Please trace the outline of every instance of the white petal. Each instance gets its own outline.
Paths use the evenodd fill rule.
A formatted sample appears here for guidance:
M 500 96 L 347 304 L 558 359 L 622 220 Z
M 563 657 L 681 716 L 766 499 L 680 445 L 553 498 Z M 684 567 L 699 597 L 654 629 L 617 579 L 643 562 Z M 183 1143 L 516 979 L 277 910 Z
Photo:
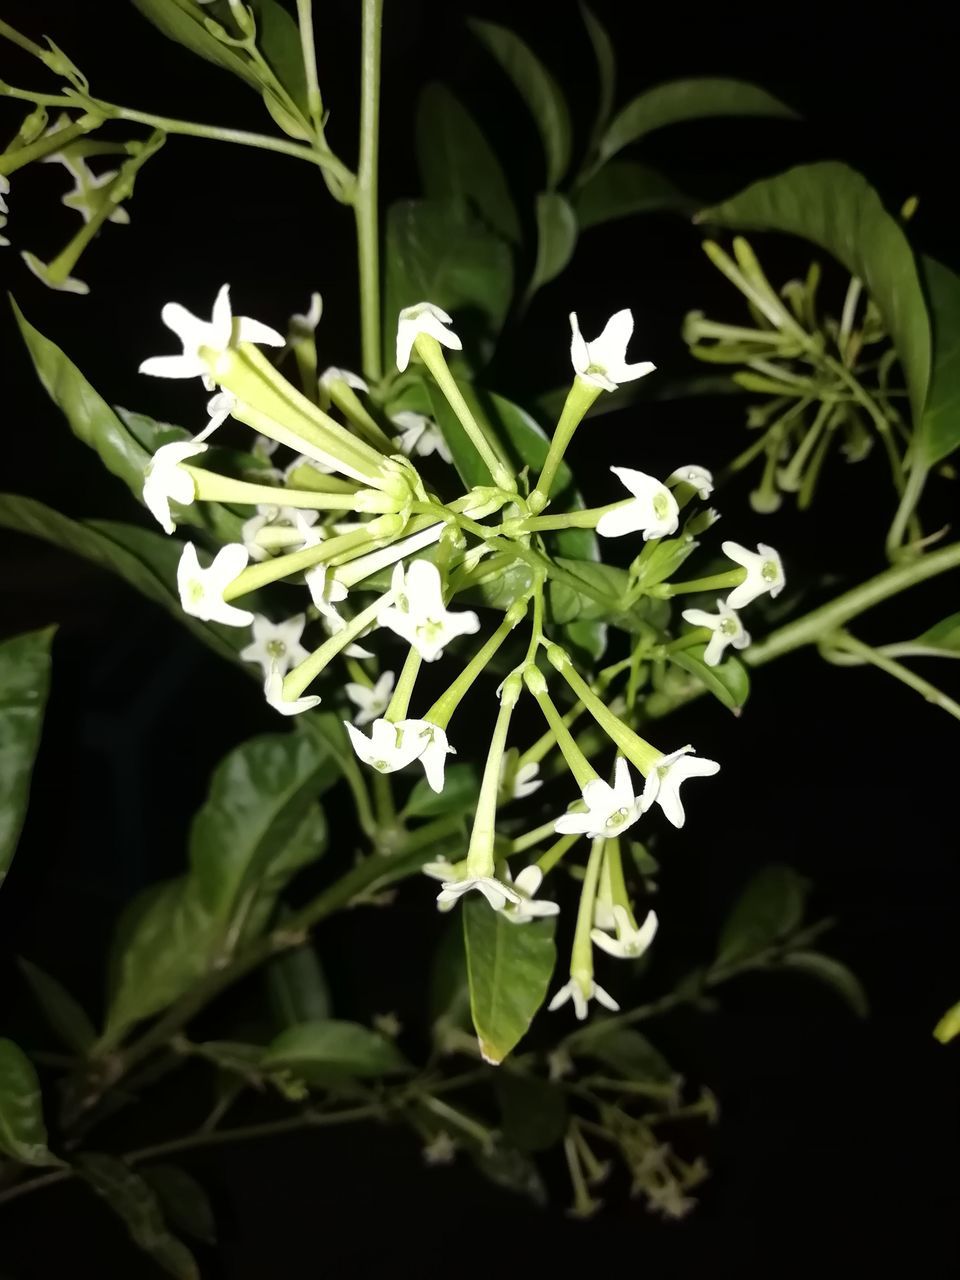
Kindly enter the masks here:
M 240 317 L 237 321 L 237 341 L 273 346 L 285 346 L 285 339 L 278 331 L 254 319 L 247 317 Z
M 593 997 L 603 1006 L 607 1009 L 614 1012 L 619 1011 L 620 1006 L 608 993 L 594 981 L 592 993 Z

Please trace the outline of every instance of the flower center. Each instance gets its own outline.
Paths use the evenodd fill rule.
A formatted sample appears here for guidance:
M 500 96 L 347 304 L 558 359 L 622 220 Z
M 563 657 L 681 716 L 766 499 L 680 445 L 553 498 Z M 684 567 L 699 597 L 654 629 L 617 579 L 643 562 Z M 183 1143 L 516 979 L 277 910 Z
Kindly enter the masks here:
M 280 659 L 286 656 L 287 648 L 285 642 L 279 639 L 273 639 L 267 642 L 266 649 L 269 656 L 273 658 Z
M 187 593 L 188 597 L 192 603 L 198 604 L 203 600 L 205 593 L 204 585 L 202 581 L 198 579 L 193 579 L 188 581 L 187 586 Z
M 387 761 L 383 760 L 375 760 L 371 762 L 374 768 L 380 772 L 384 773 L 389 771 L 389 765 Z
M 621 826 L 627 819 L 629 815 L 629 809 L 626 807 L 622 807 L 611 814 L 606 818 L 605 826 L 609 829 L 615 829 Z
M 659 520 L 664 520 L 668 514 L 669 508 L 668 496 L 664 493 L 660 492 L 655 495 L 652 503 L 655 514 Z
M 761 574 L 764 581 L 768 583 L 773 583 L 777 582 L 779 575 L 777 566 L 775 562 L 771 560 L 767 560 L 762 563 Z
M 427 619 L 417 625 L 416 631 L 418 638 L 427 643 L 438 643 L 442 638 L 444 630 L 443 622 L 431 619 Z
M 738 623 L 734 620 L 726 617 L 721 623 L 719 627 L 720 632 L 727 636 L 734 637 L 738 634 L 739 628 Z

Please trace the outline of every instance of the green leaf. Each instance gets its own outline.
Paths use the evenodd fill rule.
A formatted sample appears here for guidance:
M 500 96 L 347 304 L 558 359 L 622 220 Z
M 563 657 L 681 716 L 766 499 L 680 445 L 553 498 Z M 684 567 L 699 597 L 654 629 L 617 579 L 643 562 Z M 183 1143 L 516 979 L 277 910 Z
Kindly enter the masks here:
M 931 368 L 931 342 L 930 325 L 914 256 L 900 223 L 886 211 L 878 195 L 860 174 L 837 161 L 798 166 L 777 176 L 757 182 L 730 200 L 697 215 L 697 220 L 740 230 L 772 230 L 802 236 L 834 255 L 854 275 L 861 279 L 883 318 L 904 369 L 915 423 L 919 424 L 926 400 Z
M 933 341 L 933 357 L 929 388 L 915 443 L 916 454 L 921 465 L 929 468 L 949 455 L 960 445 L 960 276 L 935 260 L 925 257 L 922 261 L 922 272 L 928 300 Z
M 0 1039 L 0 1151 L 20 1163 L 36 1166 L 58 1165 L 62 1163 L 48 1150 L 39 1083 L 32 1064 L 20 1048 L 12 1040 Z
M 443 84 L 431 83 L 423 88 L 418 105 L 416 143 L 418 165 L 424 194 L 431 199 L 455 198 L 465 201 L 489 227 L 511 243 L 518 243 L 521 237 L 520 222 L 500 163 L 476 122 L 460 101 Z
M 178 1166 L 170 1164 L 157 1164 L 144 1169 L 143 1177 L 158 1197 L 164 1213 L 175 1228 L 183 1233 L 210 1245 L 215 1244 L 217 1239 L 215 1219 L 209 1197 L 204 1189 L 191 1174 Z
M 591 149 L 596 146 L 612 114 L 615 99 L 616 79 L 616 59 L 613 45 L 605 28 L 589 8 L 581 0 L 580 10 L 596 58 L 599 85 L 598 104 L 594 123 L 591 133 Z
M 196 1263 L 188 1248 L 168 1232 L 158 1196 L 143 1178 L 120 1159 L 100 1153 L 83 1153 L 76 1159 L 76 1167 L 79 1174 L 125 1224 L 133 1242 L 153 1259 L 164 1271 L 180 1280 L 201 1280 Z
M 33 963 L 21 957 L 17 962 L 48 1022 L 64 1044 L 79 1054 L 86 1055 L 96 1038 L 96 1032 L 91 1020 L 80 1004 L 58 980 Z
M 307 89 L 299 27 L 289 12 L 276 0 L 250 0 L 256 14 L 258 47 L 280 82 L 293 99 L 304 115 L 308 115 Z
M 494 1084 L 502 1119 L 502 1131 L 507 1143 L 521 1152 L 530 1153 L 548 1149 L 560 1141 L 566 1130 L 568 1122 L 568 1109 L 563 1091 L 556 1085 L 546 1080 L 505 1071 L 496 1074 Z
M 555 919 L 549 918 L 522 925 L 511 924 L 501 913 L 493 911 L 478 894 L 464 902 L 463 923 L 473 1020 L 481 1052 L 486 1061 L 499 1065 L 521 1040 L 546 996 L 556 957 L 554 942 Z
M 698 78 L 673 81 L 650 89 L 634 99 L 617 114 L 601 140 L 600 156 L 607 160 L 624 147 L 657 130 L 670 125 L 712 117 L 753 116 L 796 119 L 798 113 L 756 85 L 731 79 L 719 78 Z
M 269 962 L 264 971 L 270 1005 L 276 1024 L 283 1028 L 300 1023 L 328 1019 L 331 1013 L 331 999 L 326 977 L 315 949 L 308 940 L 304 945 L 285 951 Z
M 446 767 L 443 791 L 437 794 L 429 786 L 425 778 L 418 781 L 411 793 L 404 810 L 407 817 L 435 817 L 449 813 L 464 812 L 473 809 L 479 796 L 480 783 L 475 766 L 468 764 L 457 764 Z
M 501 330 L 512 296 L 513 262 L 509 246 L 471 213 L 465 201 L 447 200 L 406 200 L 391 205 L 387 214 L 385 241 L 385 295 L 384 326 L 387 367 L 394 367 L 394 340 L 399 310 L 427 299 L 454 315 L 458 333 L 468 341 L 472 337 L 484 357 L 490 352 L 489 339 Z
M 720 965 L 738 964 L 753 957 L 789 935 L 802 923 L 809 883 L 788 866 L 772 865 L 764 868 L 751 879 L 735 904 L 722 929 L 715 964 Z
M 51 663 L 50 653 L 55 627 L 49 627 L 15 637 L 0 644 L 0 887 L 3 882 L 13 858 L 27 809 L 33 765 L 39 744 L 43 717 L 49 688 Z
M 954 613 L 924 632 L 914 643 L 945 653 L 960 655 L 960 613 Z
M 512 1148 L 498 1144 L 489 1149 L 471 1148 L 470 1154 L 477 1171 L 501 1189 L 528 1197 L 538 1206 L 543 1207 L 547 1204 L 547 1189 L 537 1167 L 530 1157 Z
M 858 978 L 847 966 L 830 956 L 815 952 L 799 950 L 787 953 L 783 958 L 784 967 L 801 972 L 820 981 L 834 990 L 849 1006 L 858 1017 L 868 1017 L 869 1007 L 866 994 Z
M 469 981 L 467 971 L 463 929 L 459 920 L 452 919 L 447 922 L 435 955 L 431 973 L 429 1006 L 431 1018 L 434 1024 L 434 1035 L 441 1049 L 447 1032 L 467 1033 L 471 1025 Z
M 716 666 L 709 666 L 704 662 L 705 644 L 668 652 L 667 657 L 675 664 L 698 678 L 703 684 L 724 706 L 737 713 L 749 697 L 750 685 L 749 674 L 740 660 L 732 655 Z
M 577 220 L 582 230 L 616 219 L 636 214 L 666 210 L 692 212 L 695 206 L 691 198 L 685 195 L 667 178 L 652 168 L 630 161 L 618 161 L 607 163 L 574 193 L 573 202 Z
M 555 80 L 527 45 L 511 31 L 495 24 L 474 19 L 468 25 L 500 65 L 525 101 L 539 131 L 546 161 L 546 187 L 555 188 L 569 168 L 571 149 L 571 127 L 567 104 Z
M 945 1044 L 956 1038 L 960 1033 L 960 1001 L 947 1011 L 939 1020 L 934 1030 L 934 1036 L 940 1043 Z
M 596 1059 L 615 1072 L 618 1077 L 635 1082 L 669 1085 L 673 1082 L 675 1074 L 669 1063 L 648 1039 L 640 1033 L 630 1028 L 615 1028 L 605 1032 L 600 1029 L 574 1050 L 577 1054 Z
M 377 1032 L 355 1023 L 329 1019 L 305 1023 L 286 1029 L 270 1044 L 261 1061 L 264 1070 L 287 1070 L 308 1083 L 322 1085 L 333 1083 L 345 1077 L 363 1079 L 404 1073 L 410 1070 L 409 1065 L 392 1042 Z
M 135 7 L 168 38 L 182 45 L 206 60 L 230 71 L 254 87 L 258 84 L 256 76 L 239 52 L 217 40 L 203 25 L 204 11 L 190 0 L 132 0 Z
M 528 302 L 538 290 L 561 273 L 569 262 L 574 252 L 577 236 L 577 221 L 574 211 L 566 197 L 556 192 L 547 192 L 538 194 L 536 202 L 537 251 L 533 273 L 524 297 Z

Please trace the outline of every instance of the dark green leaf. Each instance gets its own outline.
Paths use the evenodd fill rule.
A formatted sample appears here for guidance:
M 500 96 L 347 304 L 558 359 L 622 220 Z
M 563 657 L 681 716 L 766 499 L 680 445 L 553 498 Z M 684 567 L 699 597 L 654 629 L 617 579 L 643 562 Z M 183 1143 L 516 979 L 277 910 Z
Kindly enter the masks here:
M 47 1136 L 43 1118 L 41 1093 L 38 1080 L 32 1065 L 21 1049 L 12 1040 L 2 1039 L 0 1043 L 0 1151 L 20 1163 L 36 1166 L 57 1165 L 61 1163 L 47 1148 Z
M 723 116 L 797 118 L 797 113 L 761 88 L 745 82 L 721 78 L 700 78 L 673 81 L 648 90 L 634 99 L 617 114 L 601 140 L 600 154 L 606 160 L 624 147 L 663 127 L 694 120 Z
M 605 28 L 589 8 L 581 0 L 580 7 L 581 14 L 594 50 L 597 66 L 599 89 L 597 110 L 591 136 L 591 147 L 595 146 L 607 125 L 613 110 L 616 84 L 616 59 L 612 43 Z
M 723 705 L 737 713 L 749 697 L 750 686 L 749 674 L 741 661 L 732 655 L 714 667 L 708 666 L 704 660 L 706 645 L 699 645 L 673 651 L 668 654 L 670 660 L 699 679 L 703 684 Z
M 18 964 L 50 1025 L 67 1047 L 82 1055 L 86 1054 L 96 1039 L 95 1029 L 89 1017 L 77 1001 L 57 979 L 26 959 L 18 958 Z
M 574 194 L 574 208 L 581 230 L 612 220 L 636 214 L 667 210 L 692 212 L 695 206 L 693 201 L 685 195 L 667 178 L 655 170 L 634 162 L 617 160 L 604 165 Z
M 212 1245 L 216 1243 L 216 1226 L 211 1203 L 206 1192 L 193 1176 L 178 1166 L 167 1164 L 157 1164 L 144 1169 L 143 1176 L 158 1197 L 165 1215 L 176 1229 L 202 1242 Z
M 854 275 L 861 279 L 883 318 L 905 371 L 915 423 L 919 423 L 926 400 L 931 366 L 931 342 L 930 325 L 914 256 L 900 223 L 886 211 L 878 195 L 859 173 L 835 161 L 800 166 L 756 183 L 728 201 L 698 215 L 698 220 L 740 230 L 774 230 L 802 236 L 834 255 Z
M 34 760 L 39 745 L 43 716 L 49 689 L 51 660 L 49 652 L 56 628 L 50 627 L 12 638 L 0 645 L 0 886 L 2 884 L 13 858 L 27 809 Z
M 114 406 L 115 412 L 134 439 L 151 456 L 161 447 L 170 443 L 183 442 L 191 438 L 191 433 L 184 428 L 170 423 L 161 422 L 145 414 L 125 409 L 121 406 Z
M 552 580 L 550 584 L 550 599 L 553 621 L 560 626 L 576 620 L 609 619 L 619 614 L 627 590 L 628 576 L 625 570 L 598 561 L 574 560 L 557 556 L 557 564 L 569 575 L 583 584 L 579 589 L 565 581 Z
M 922 645 L 933 650 L 941 650 L 945 653 L 960 654 L 960 613 L 954 613 L 948 617 L 927 630 L 914 642 L 918 645 Z
M 328 1019 L 301 1024 L 284 1030 L 270 1045 L 264 1055 L 261 1064 L 264 1069 L 288 1071 L 309 1083 L 323 1085 L 344 1078 L 373 1078 L 403 1073 L 409 1070 L 409 1065 L 391 1041 L 377 1032 L 355 1023 Z
M 478 1171 L 493 1183 L 505 1190 L 528 1197 L 541 1208 L 547 1204 L 547 1190 L 537 1167 L 530 1157 L 503 1145 L 498 1144 L 490 1149 L 471 1148 L 470 1155 Z
M 923 278 L 926 288 L 933 338 L 933 354 L 929 388 L 917 438 L 916 448 L 919 464 L 929 468 L 952 453 L 960 443 L 960 276 L 931 258 L 923 258 L 922 263 Z
M 124 1222 L 133 1242 L 153 1259 L 164 1271 L 180 1280 L 200 1280 L 200 1274 L 189 1250 L 168 1231 L 158 1197 L 143 1178 L 122 1161 L 112 1156 L 98 1153 L 83 1153 L 76 1160 L 78 1173 Z
M 430 993 L 430 1010 L 436 1038 L 442 1047 L 447 1031 L 468 1032 L 471 1025 L 469 987 L 462 925 L 455 917 L 447 923 L 435 956 L 431 974 Z
M 526 44 L 510 30 L 491 23 L 474 19 L 469 22 L 471 29 L 501 66 L 525 101 L 540 134 L 546 161 L 546 186 L 553 189 L 561 181 L 569 165 L 571 149 L 571 125 L 566 101 L 552 76 Z
M 568 1109 L 563 1091 L 556 1085 L 546 1080 L 505 1071 L 495 1074 L 494 1085 L 501 1113 L 503 1134 L 507 1143 L 522 1152 L 529 1153 L 545 1150 L 557 1144 L 565 1133 L 568 1122 Z
M 869 1008 L 866 994 L 858 978 L 847 966 L 832 957 L 819 953 L 800 950 L 790 952 L 782 958 L 785 967 L 801 972 L 818 980 L 830 987 L 843 999 L 857 1016 L 864 1018 L 868 1016 Z
M 575 1052 L 599 1061 L 623 1079 L 636 1082 L 667 1085 L 673 1081 L 675 1075 L 669 1063 L 648 1039 L 640 1033 L 630 1028 L 614 1028 L 607 1032 L 599 1030 L 580 1046 Z
M 577 221 L 574 211 L 566 197 L 556 192 L 545 192 L 538 195 L 536 201 L 537 251 L 533 273 L 525 294 L 527 300 L 564 270 L 573 255 L 577 237 Z
M 473 1020 L 481 1052 L 486 1061 L 499 1065 L 521 1040 L 544 1000 L 553 971 L 556 953 L 554 943 L 555 919 L 549 918 L 521 925 L 512 924 L 501 913 L 493 911 L 479 895 L 472 895 L 463 903 L 463 922 Z
M 455 96 L 442 84 L 430 83 L 422 90 L 417 113 L 417 157 L 424 194 L 431 199 L 453 198 L 465 200 L 484 222 L 505 239 L 515 243 L 521 238 L 520 222 L 498 159 L 471 115 Z
M 303 945 L 282 953 L 269 962 L 264 971 L 271 1009 L 277 1026 L 286 1027 L 305 1022 L 322 1020 L 330 1017 L 331 1011 L 330 993 L 326 978 L 315 949 L 309 941 Z
M 300 35 L 297 23 L 282 5 L 275 0 L 251 0 L 256 14 L 258 47 L 278 79 L 305 116 L 308 115 L 307 90 Z
M 257 87 L 256 76 L 238 51 L 219 41 L 204 28 L 204 9 L 189 0 L 133 0 L 134 6 L 166 36 L 208 61 L 227 69 L 251 85 Z
M 446 767 L 443 791 L 437 794 L 428 785 L 425 778 L 416 783 L 405 807 L 406 817 L 434 817 L 449 813 L 463 812 L 474 809 L 479 793 L 479 780 L 475 766 L 468 764 L 457 764 Z
M 809 883 L 788 866 L 772 865 L 762 869 L 752 878 L 735 904 L 722 929 L 717 952 L 716 965 L 738 964 L 753 957 L 789 935 L 802 923 Z

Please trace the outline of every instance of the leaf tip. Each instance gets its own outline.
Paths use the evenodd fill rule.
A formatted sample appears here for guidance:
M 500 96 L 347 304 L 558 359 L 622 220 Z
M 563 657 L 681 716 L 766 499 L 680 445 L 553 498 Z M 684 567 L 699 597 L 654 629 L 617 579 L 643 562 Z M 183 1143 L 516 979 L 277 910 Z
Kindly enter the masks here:
M 494 1046 L 489 1042 L 478 1036 L 478 1045 L 480 1050 L 481 1056 L 486 1063 L 493 1066 L 498 1066 L 502 1063 L 504 1056 L 499 1049 Z

